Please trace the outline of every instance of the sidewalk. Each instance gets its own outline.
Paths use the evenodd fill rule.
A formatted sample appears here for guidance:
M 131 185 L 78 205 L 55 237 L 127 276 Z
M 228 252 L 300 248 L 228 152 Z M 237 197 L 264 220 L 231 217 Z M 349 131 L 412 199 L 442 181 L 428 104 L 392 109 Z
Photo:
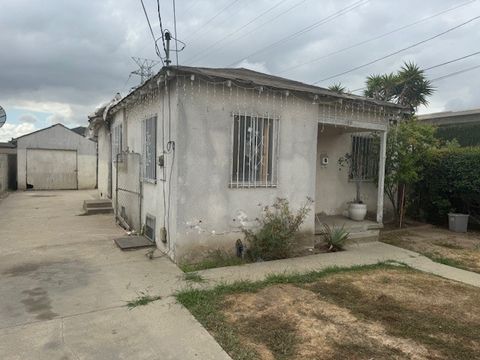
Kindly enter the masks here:
M 480 287 L 480 274 L 467 271 L 434 262 L 422 255 L 411 251 L 380 242 L 368 243 L 348 246 L 347 251 L 332 253 L 320 254 L 303 257 L 257 263 L 198 271 L 197 273 L 205 279 L 210 286 L 220 283 L 230 283 L 241 280 L 259 281 L 265 279 L 269 274 L 290 273 L 303 273 L 311 271 L 318 271 L 332 266 L 349 267 L 356 265 L 369 265 L 390 260 L 405 263 L 413 268 L 449 279 Z

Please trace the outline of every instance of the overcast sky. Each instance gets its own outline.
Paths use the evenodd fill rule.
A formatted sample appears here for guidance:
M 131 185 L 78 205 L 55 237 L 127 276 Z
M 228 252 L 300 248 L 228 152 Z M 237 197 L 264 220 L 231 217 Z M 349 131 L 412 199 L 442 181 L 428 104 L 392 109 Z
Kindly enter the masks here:
M 456 0 L 363 0 L 191 0 L 177 0 L 177 37 L 188 45 L 179 55 L 179 64 L 212 67 L 241 66 L 310 83 L 362 65 L 433 36 L 480 15 L 480 1 Z M 117 91 L 124 94 L 140 80 L 129 73 L 136 68 L 131 56 L 157 59 L 140 0 L 91 1 L 85 0 L 0 0 L 0 105 L 7 111 L 8 121 L 0 131 L 0 142 L 58 122 L 69 126 L 86 125 L 88 115 L 100 104 L 111 99 Z M 422 67 L 427 68 L 480 50 L 480 18 L 442 36 L 347 74 L 317 84 L 325 87 L 339 81 L 352 91 L 362 87 L 368 74 L 397 71 L 404 61 L 413 61 Z M 434 82 L 436 93 L 431 97 L 429 107 L 420 109 L 422 113 L 480 107 L 480 68 Z M 431 79 L 480 65 L 480 54 L 426 72 Z M 173 31 L 172 1 L 160 0 L 163 26 Z M 144 0 L 156 36 L 161 36 L 155 0 Z M 371 41 L 366 41 L 403 27 L 404 29 Z M 338 51 L 361 42 L 365 43 L 348 50 Z

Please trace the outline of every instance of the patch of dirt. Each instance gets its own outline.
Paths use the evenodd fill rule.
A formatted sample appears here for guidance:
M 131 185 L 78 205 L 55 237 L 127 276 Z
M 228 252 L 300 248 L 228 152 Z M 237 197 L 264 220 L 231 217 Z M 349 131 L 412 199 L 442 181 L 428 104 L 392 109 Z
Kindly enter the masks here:
M 420 253 L 435 260 L 452 266 L 456 266 L 474 272 L 480 273 L 480 233 L 476 232 L 466 233 L 465 234 L 452 232 L 445 229 L 432 227 L 428 228 L 410 229 L 404 231 L 388 232 L 381 233 L 380 241 Z
M 311 284 L 299 285 L 286 284 L 270 286 L 257 292 L 228 295 L 223 302 L 222 311 L 226 321 L 238 332 L 243 341 L 254 348 L 262 360 L 279 359 L 468 359 L 480 351 L 480 291 L 475 288 L 405 269 L 385 269 L 332 275 Z M 452 357 L 457 352 L 462 355 Z
M 255 334 L 258 328 L 265 324 L 264 319 L 269 317 L 277 318 L 279 321 L 294 324 L 294 330 L 297 341 L 292 359 L 333 359 L 340 358 L 337 353 L 339 346 L 347 341 L 353 347 L 366 346 L 374 351 L 377 356 L 401 359 L 427 359 L 428 349 L 408 339 L 396 338 L 388 335 L 383 326 L 379 323 L 363 321 L 346 309 L 319 298 L 317 294 L 307 289 L 303 289 L 292 285 L 280 285 L 269 287 L 255 294 L 232 295 L 227 298 L 224 313 L 228 322 L 240 327 L 243 337 L 254 346 L 263 360 L 278 358 L 268 345 L 259 340 L 257 336 L 250 338 L 251 334 Z M 372 358 L 370 352 L 366 358 Z

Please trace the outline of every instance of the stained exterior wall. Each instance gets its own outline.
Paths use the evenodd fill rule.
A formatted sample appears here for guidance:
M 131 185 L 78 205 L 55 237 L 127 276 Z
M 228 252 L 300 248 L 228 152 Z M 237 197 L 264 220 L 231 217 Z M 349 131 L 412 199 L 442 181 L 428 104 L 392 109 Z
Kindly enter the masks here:
M 111 142 L 110 133 L 106 126 L 103 126 L 99 129 L 98 136 L 98 193 L 101 198 L 107 198 L 111 197 L 111 189 L 110 184 L 111 178 L 110 174 L 111 160 Z
M 243 237 L 241 230 L 242 226 L 253 227 L 263 207 L 273 203 L 277 197 L 287 198 L 294 210 L 303 205 L 308 197 L 319 200 L 322 204 L 315 204 L 302 227 L 301 232 L 311 235 L 315 229 L 314 210 L 324 207 L 339 210 L 341 205 L 330 204 L 331 199 L 324 194 L 325 199 L 319 198 L 317 182 L 317 145 L 318 123 L 323 121 L 349 127 L 357 127 L 360 123 L 377 130 L 386 130 L 386 123 L 369 113 L 355 114 L 338 111 L 335 115 L 333 106 L 320 106 L 307 98 L 288 97 L 283 93 L 262 92 L 233 87 L 229 88 L 224 83 L 217 86 L 202 81 L 179 78 L 177 87 L 175 79 L 171 85 L 171 137 L 168 136 L 168 108 L 164 91 L 156 89 L 153 94 L 147 94 L 114 114 L 111 128 L 123 123 L 123 150 L 142 154 L 142 121 L 157 114 L 157 157 L 165 152 L 165 172 L 157 165 L 157 183 L 142 181 L 142 225 L 147 213 L 156 216 L 156 244 L 178 262 L 191 261 L 205 256 L 217 248 L 233 252 L 235 240 Z M 273 188 L 231 188 L 232 145 L 233 113 L 260 115 L 268 114 L 279 121 L 278 186 Z M 346 204 L 354 195 L 354 185 L 347 182 L 348 174 L 344 171 L 346 187 L 334 193 L 335 203 Z M 169 242 L 165 247 L 159 240 L 161 226 L 168 228 Z M 376 193 L 373 186 L 367 193 L 369 204 L 376 204 Z M 169 138 L 175 142 L 175 151 L 168 152 L 166 144 Z M 332 143 L 335 152 L 340 153 L 344 150 L 343 144 Z M 329 180 L 331 186 L 336 186 L 336 180 Z
M 96 143 L 84 137 L 77 134 L 61 125 L 58 124 L 49 128 L 25 136 L 18 139 L 17 144 L 17 180 L 19 189 L 26 189 L 26 171 L 27 149 L 52 149 L 77 150 L 78 178 L 78 189 L 93 189 L 96 185 Z
M 171 257 L 175 258 L 173 243 L 175 238 L 176 194 L 176 162 L 172 151 L 167 151 L 167 144 L 169 139 L 168 130 L 168 101 L 162 86 L 152 95 L 139 100 L 137 104 L 133 104 L 115 113 L 111 125 L 111 130 L 122 123 L 123 128 L 123 139 L 122 150 L 142 155 L 143 144 L 142 135 L 142 121 L 153 116 L 157 116 L 156 153 L 157 182 L 141 181 L 142 193 L 140 215 L 142 227 L 148 214 L 156 219 L 155 234 L 157 245 L 160 249 L 167 252 Z M 171 140 L 177 140 L 176 130 L 177 122 L 173 119 L 177 118 L 176 103 L 176 94 L 171 92 Z M 115 197 L 116 181 L 116 164 L 112 164 L 112 173 L 113 205 L 116 205 Z M 160 241 L 160 231 L 163 226 L 168 229 L 169 242 L 165 244 Z M 158 158 L 163 152 L 165 157 L 165 168 L 158 167 Z M 132 215 L 137 213 L 136 204 L 130 203 L 131 209 L 127 209 Z M 128 187 L 134 188 L 136 179 L 133 173 Z

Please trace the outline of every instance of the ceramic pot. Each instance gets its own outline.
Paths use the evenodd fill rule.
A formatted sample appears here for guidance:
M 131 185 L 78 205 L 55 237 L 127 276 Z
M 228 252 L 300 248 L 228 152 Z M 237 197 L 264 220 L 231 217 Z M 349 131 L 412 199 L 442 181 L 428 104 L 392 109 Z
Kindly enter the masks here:
M 355 203 L 351 203 L 350 202 L 348 211 L 349 217 L 349 218 L 355 221 L 362 221 L 365 219 L 367 212 L 367 205 L 365 204 Z

